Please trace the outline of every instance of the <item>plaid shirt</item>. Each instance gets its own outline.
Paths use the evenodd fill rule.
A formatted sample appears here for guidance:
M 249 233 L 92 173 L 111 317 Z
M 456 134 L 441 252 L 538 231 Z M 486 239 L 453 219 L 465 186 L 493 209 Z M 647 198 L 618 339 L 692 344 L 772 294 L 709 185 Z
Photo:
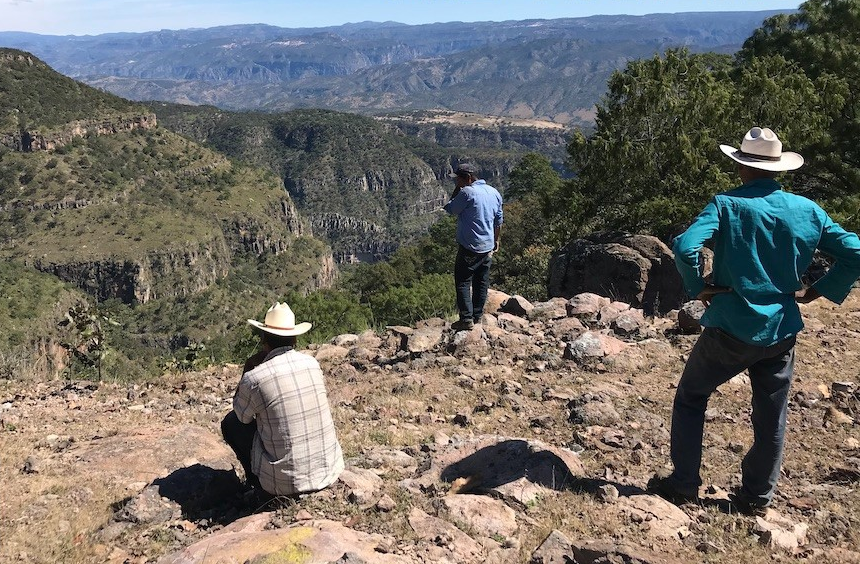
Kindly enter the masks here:
M 316 360 L 310 356 L 291 350 L 270 358 L 255 368 L 243 374 L 233 400 L 233 408 L 239 420 L 246 424 L 256 420 L 257 428 L 251 454 L 251 466 L 261 485 L 268 492 L 279 496 L 319 490 L 328 486 L 337 479 L 344 467 L 343 456 L 329 408 L 323 374 Z

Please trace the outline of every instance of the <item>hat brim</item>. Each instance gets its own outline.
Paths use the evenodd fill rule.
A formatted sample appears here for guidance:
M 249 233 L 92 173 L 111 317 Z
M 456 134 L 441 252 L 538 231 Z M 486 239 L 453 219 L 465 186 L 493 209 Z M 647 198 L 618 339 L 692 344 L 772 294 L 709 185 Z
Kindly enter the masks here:
M 804 159 L 800 154 L 792 152 L 783 152 L 778 161 L 772 161 L 760 160 L 744 155 L 736 148 L 726 145 L 720 145 L 720 150 L 727 156 L 738 163 L 753 168 L 774 172 L 795 170 L 801 167 L 804 163 Z
M 286 329 L 270 327 L 265 324 L 255 320 L 247 319 L 248 324 L 259 330 L 275 335 L 282 336 L 297 336 L 305 333 L 311 329 L 312 324 L 308 322 L 297 324 L 293 329 Z

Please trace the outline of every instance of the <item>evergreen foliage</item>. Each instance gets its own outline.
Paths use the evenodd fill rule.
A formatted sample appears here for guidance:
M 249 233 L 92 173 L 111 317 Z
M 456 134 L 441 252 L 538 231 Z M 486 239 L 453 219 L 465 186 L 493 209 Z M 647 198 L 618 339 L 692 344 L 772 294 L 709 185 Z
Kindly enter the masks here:
M 802 5 L 798 13 L 771 17 L 748 39 L 738 56 L 739 64 L 747 66 L 757 59 L 778 55 L 785 59 L 795 75 L 806 76 L 818 98 L 803 92 L 803 105 L 797 112 L 820 112 L 819 121 L 808 128 L 811 137 L 803 147 L 803 154 L 810 166 L 801 169 L 803 188 L 813 197 L 829 200 L 840 209 L 848 220 L 857 226 L 857 188 L 860 184 L 860 149 L 856 140 L 860 137 L 860 3 L 856 0 L 809 0 Z
M 719 152 L 719 143 L 738 144 L 745 131 L 754 125 L 770 127 L 778 133 L 786 150 L 796 150 L 806 156 L 806 166 L 787 177 L 787 188 L 818 200 L 851 229 L 859 227 L 857 186 L 860 181 L 860 161 L 857 146 L 860 75 L 858 71 L 858 0 L 813 0 L 802 5 L 797 15 L 772 17 L 752 36 L 736 60 L 710 54 L 698 55 L 682 50 L 669 50 L 662 56 L 632 62 L 609 80 L 607 96 L 598 108 L 596 130 L 590 137 L 577 133 L 569 144 L 569 167 L 576 176 L 567 186 L 577 204 L 568 220 L 574 230 L 619 229 L 636 232 L 647 232 L 669 239 L 694 217 L 712 195 L 737 185 L 733 163 Z
M 0 102 L 0 134 L 36 130 L 43 132 L 77 120 L 91 119 L 95 116 L 120 115 L 142 113 L 140 107 L 120 97 L 105 93 L 67 77 L 58 74 L 43 62 L 31 54 L 19 50 L 0 47 L 0 59 L 3 72 L 0 72 L 0 92 L 6 103 Z

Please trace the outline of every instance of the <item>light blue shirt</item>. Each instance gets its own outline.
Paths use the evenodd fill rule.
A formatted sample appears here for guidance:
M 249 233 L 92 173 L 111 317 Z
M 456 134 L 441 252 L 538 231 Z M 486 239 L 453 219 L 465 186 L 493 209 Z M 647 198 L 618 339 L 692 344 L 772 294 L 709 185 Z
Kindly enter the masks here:
M 476 253 L 485 253 L 493 250 L 495 246 L 494 230 L 503 224 L 502 198 L 499 192 L 483 180 L 478 180 L 470 185 L 466 186 L 444 206 L 445 211 L 457 217 L 456 239 L 459 244 L 469 250 Z
M 703 326 L 720 328 L 748 344 L 768 346 L 798 333 L 804 327 L 794 295 L 801 287 L 801 277 L 811 263 L 816 247 L 835 260 L 835 264 L 813 286 L 821 295 L 836 303 L 843 301 L 860 275 L 860 239 L 835 223 L 821 207 L 807 198 L 782 191 L 778 182 L 770 179 L 757 179 L 731 191 L 716 195 L 686 231 L 675 239 L 673 249 L 677 266 L 689 296 L 697 296 L 705 286 L 698 254 L 706 241 L 714 239 L 713 285 L 731 287 L 732 292 L 716 295 L 701 320 Z

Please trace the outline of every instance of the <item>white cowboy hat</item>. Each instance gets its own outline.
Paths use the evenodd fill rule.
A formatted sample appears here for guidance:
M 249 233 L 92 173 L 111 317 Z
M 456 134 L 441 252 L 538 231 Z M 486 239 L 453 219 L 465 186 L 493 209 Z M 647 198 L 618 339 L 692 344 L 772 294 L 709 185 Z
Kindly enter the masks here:
M 782 151 L 782 144 L 775 133 L 769 128 L 753 127 L 746 134 L 739 149 L 726 145 L 720 145 L 721 151 L 735 161 L 743 165 L 758 169 L 769 171 L 784 171 L 795 170 L 804 164 L 804 158 L 798 153 Z
M 264 323 L 250 319 L 247 320 L 249 324 L 258 329 L 275 335 L 284 336 L 297 336 L 305 333 L 313 327 L 311 323 L 306 322 L 296 325 L 295 320 L 295 316 L 288 304 L 278 302 L 270 307 L 266 314 Z

